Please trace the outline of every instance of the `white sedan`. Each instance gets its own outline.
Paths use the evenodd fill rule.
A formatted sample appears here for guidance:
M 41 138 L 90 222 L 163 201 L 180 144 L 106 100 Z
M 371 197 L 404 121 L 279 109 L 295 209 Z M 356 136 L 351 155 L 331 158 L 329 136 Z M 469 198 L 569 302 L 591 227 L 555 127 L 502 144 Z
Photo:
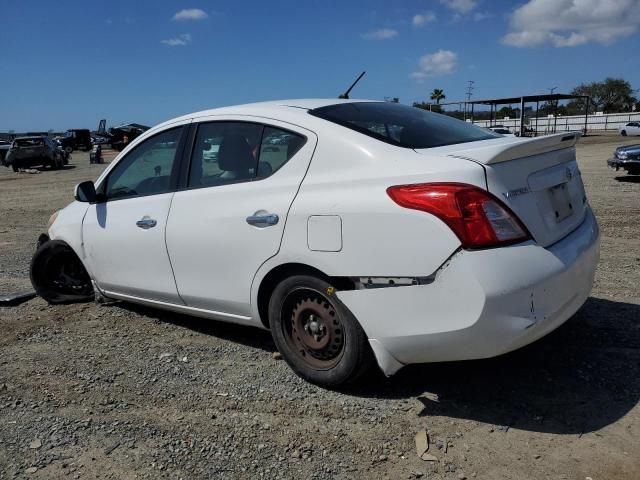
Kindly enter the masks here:
M 636 136 L 640 135 L 640 122 L 629 122 L 619 127 L 619 131 L 622 136 Z
M 551 332 L 574 314 L 589 296 L 599 255 L 599 228 L 587 201 L 575 153 L 576 133 L 532 138 L 506 138 L 440 114 L 386 102 L 314 99 L 249 104 L 194 113 L 164 123 L 136 138 L 95 181 L 77 185 L 74 202 L 51 217 L 48 235 L 43 235 L 32 262 L 31 277 L 37 292 L 51 303 L 99 299 L 117 299 L 207 318 L 270 329 L 276 346 L 293 370 L 311 382 L 331 387 L 353 381 L 375 363 L 389 376 L 407 364 L 492 357 L 521 347 Z M 214 147 L 215 159 L 205 153 Z

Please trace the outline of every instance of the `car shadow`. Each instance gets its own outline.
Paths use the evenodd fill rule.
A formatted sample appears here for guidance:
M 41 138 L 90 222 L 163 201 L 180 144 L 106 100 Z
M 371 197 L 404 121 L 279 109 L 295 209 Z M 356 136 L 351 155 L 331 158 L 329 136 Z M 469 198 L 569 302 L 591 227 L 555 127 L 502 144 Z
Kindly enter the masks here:
M 626 176 L 618 176 L 614 178 L 619 182 L 630 183 L 640 183 L 640 175 L 637 175 L 633 176 L 630 175 Z
M 238 343 L 254 348 L 261 349 L 268 352 L 275 352 L 276 348 L 269 331 L 253 327 L 245 326 L 187 315 L 166 311 L 131 303 L 119 302 L 118 307 L 144 316 L 152 318 L 159 322 L 166 323 L 191 330 L 195 332 Z
M 440 415 L 498 425 L 504 431 L 511 427 L 534 431 L 568 434 L 579 434 L 598 430 L 618 420 L 636 406 L 640 397 L 640 305 L 595 298 L 591 297 L 579 312 L 559 329 L 530 346 L 493 359 L 408 366 L 382 384 L 364 384 L 350 392 L 355 395 L 383 398 L 402 398 L 417 397 L 423 405 L 419 416 Z
M 510 428 L 564 434 L 580 434 L 598 430 L 620 419 L 636 406 L 640 397 L 640 305 L 591 297 L 579 312 L 561 327 L 537 342 L 514 352 L 491 359 L 416 365 L 406 367 L 387 380 L 376 370 L 356 385 L 341 391 L 355 397 L 390 399 L 417 398 L 422 404 L 418 416 L 444 416 L 487 423 L 502 431 Z M 121 307 L 131 311 L 204 334 L 268 351 L 276 351 L 268 331 L 162 311 L 132 304 L 121 303 Z

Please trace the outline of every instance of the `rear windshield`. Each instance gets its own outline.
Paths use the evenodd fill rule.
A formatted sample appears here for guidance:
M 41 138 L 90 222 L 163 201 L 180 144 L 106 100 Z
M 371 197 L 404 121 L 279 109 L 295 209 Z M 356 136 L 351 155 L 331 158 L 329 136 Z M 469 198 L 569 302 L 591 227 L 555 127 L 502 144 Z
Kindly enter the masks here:
M 500 136 L 470 124 L 445 115 L 394 103 L 378 102 L 355 102 L 327 106 L 311 110 L 310 114 L 338 124 L 382 141 L 402 147 L 416 149 L 429 148 L 495 138 Z
M 30 138 L 26 139 L 16 139 L 15 142 L 15 146 L 20 147 L 31 147 L 42 146 L 43 144 L 43 139 L 39 138 Z

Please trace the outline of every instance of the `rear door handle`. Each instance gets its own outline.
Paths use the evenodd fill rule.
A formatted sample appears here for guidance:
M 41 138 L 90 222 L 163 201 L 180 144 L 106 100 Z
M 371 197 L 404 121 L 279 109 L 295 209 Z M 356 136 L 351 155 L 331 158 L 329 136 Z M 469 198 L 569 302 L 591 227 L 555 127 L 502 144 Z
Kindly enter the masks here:
M 276 225 L 279 221 L 279 216 L 276 214 L 255 214 L 246 218 L 247 223 L 254 226 L 261 228 L 272 226 Z
M 154 227 L 157 225 L 157 221 L 146 216 L 142 218 L 142 219 L 137 221 L 136 224 L 138 227 L 146 230 Z

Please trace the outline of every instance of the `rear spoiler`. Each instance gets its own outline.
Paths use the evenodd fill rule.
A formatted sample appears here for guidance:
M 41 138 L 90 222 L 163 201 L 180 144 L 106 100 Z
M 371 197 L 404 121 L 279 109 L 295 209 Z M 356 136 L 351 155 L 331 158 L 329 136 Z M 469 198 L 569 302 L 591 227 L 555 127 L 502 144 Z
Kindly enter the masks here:
M 506 143 L 495 144 L 489 141 L 487 146 L 476 142 L 474 149 L 460 150 L 450 153 L 449 156 L 469 159 L 487 165 L 540 154 L 573 147 L 577 142 L 581 135 L 579 132 L 565 132 L 567 133 L 555 134 L 546 136 L 529 138 L 521 138 L 512 142 Z

